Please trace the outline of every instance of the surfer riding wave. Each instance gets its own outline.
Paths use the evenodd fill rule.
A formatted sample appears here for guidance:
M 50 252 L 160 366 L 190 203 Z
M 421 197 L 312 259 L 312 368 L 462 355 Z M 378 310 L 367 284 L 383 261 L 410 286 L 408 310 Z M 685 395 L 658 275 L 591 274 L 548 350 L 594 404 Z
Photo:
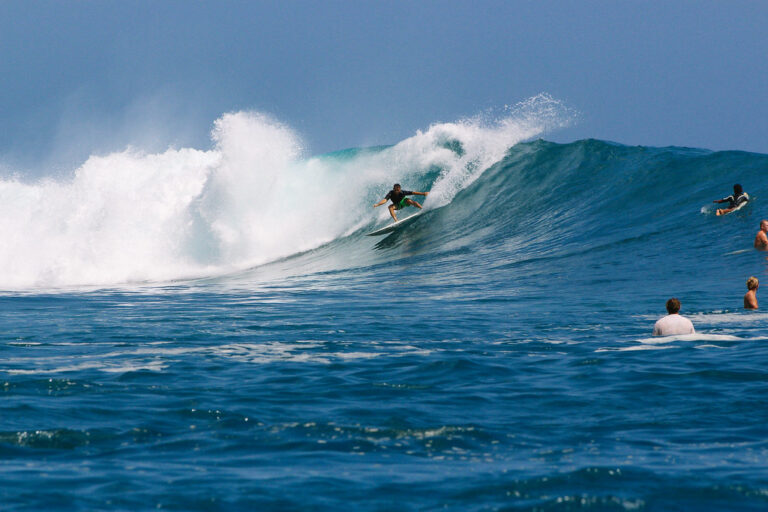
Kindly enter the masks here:
M 422 210 L 422 206 L 416 201 L 407 198 L 408 195 L 416 195 L 427 196 L 429 192 L 406 191 L 401 189 L 401 185 L 396 183 L 391 191 L 388 192 L 384 199 L 373 205 L 374 209 L 375 208 L 384 204 L 390 199 L 393 203 L 388 207 L 392 218 L 397 222 L 398 220 L 395 211 L 410 206 L 414 206 Z

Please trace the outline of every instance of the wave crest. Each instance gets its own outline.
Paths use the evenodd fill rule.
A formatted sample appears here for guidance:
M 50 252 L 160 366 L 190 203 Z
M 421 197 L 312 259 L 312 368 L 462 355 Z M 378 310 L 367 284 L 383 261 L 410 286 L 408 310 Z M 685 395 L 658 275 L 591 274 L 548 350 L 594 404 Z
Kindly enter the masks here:
M 432 209 L 449 203 L 459 191 L 471 184 L 489 167 L 503 158 L 510 146 L 568 122 L 571 114 L 550 96 L 541 95 L 509 108 L 500 116 L 481 115 L 451 123 L 440 123 L 392 146 L 305 158 L 302 140 L 291 128 L 271 117 L 257 112 L 230 112 L 215 121 L 211 136 L 215 146 L 209 150 L 184 148 L 151 155 L 131 148 L 104 156 L 92 156 L 66 180 L 46 179 L 29 185 L 13 178 L 0 180 L 0 237 L 7 242 L 0 249 L 0 287 L 8 289 L 78 285 L 107 285 L 208 276 L 253 266 L 320 246 L 388 216 L 385 208 L 372 211 L 371 206 L 398 180 L 407 188 L 432 191 L 425 206 Z

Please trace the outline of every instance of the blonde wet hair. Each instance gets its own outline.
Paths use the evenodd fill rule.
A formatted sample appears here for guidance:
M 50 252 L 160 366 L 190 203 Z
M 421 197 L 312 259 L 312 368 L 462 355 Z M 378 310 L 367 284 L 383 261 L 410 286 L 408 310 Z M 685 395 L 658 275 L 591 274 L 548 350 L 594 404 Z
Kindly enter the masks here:
M 752 290 L 757 288 L 759 283 L 758 279 L 756 277 L 752 276 L 746 282 L 748 290 Z

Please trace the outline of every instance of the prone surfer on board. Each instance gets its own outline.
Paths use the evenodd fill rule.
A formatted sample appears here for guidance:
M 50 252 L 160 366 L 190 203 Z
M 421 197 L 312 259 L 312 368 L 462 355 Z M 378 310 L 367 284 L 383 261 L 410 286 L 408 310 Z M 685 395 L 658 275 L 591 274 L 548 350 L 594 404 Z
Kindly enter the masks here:
M 731 212 L 744 203 L 749 202 L 749 196 L 743 190 L 740 184 L 733 185 L 734 193 L 731 195 L 722 199 L 713 201 L 715 203 L 720 203 L 729 202 L 729 208 L 719 209 L 715 210 L 717 216 L 723 215 Z
M 414 206 L 422 210 L 422 206 L 417 202 L 406 197 L 409 195 L 416 195 L 427 196 L 429 192 L 424 192 L 406 191 L 401 189 L 401 185 L 396 183 L 391 191 L 388 192 L 384 199 L 373 205 L 374 208 L 382 205 L 388 201 L 386 200 L 391 200 L 392 204 L 388 208 L 393 219 L 397 222 L 395 211 L 410 206 Z

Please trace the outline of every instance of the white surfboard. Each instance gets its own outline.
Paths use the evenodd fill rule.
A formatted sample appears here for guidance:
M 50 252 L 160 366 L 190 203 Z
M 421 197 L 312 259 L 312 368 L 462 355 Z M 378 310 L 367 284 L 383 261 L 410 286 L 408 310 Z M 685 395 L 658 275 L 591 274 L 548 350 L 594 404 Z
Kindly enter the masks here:
M 367 236 L 377 236 L 389 233 L 407 224 L 408 224 L 421 214 L 424 211 L 422 210 L 414 214 L 372 232 L 368 233 Z

